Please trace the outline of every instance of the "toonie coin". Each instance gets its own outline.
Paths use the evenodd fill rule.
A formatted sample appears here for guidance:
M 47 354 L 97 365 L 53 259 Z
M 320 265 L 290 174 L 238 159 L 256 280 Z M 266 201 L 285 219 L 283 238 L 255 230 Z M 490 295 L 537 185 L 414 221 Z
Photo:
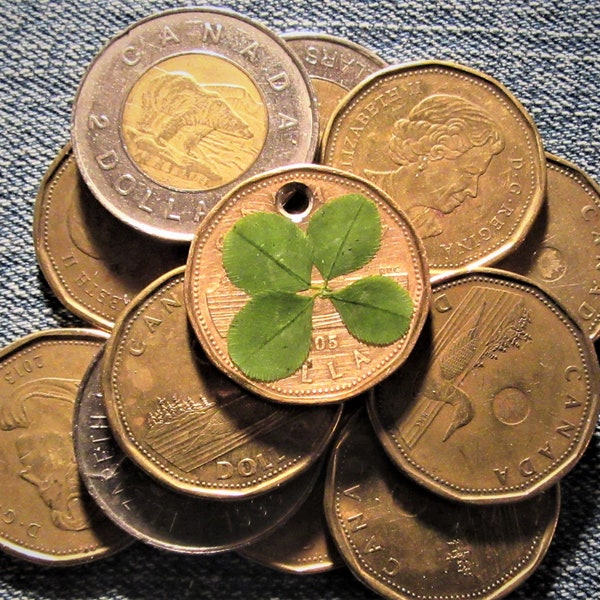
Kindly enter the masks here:
M 283 164 L 312 161 L 316 147 L 318 131 L 316 104 L 308 76 L 297 58 L 280 38 L 259 24 L 233 12 L 214 8 L 170 10 L 141 20 L 113 38 L 89 66 L 75 98 L 72 125 L 73 148 L 81 173 L 93 193 L 110 212 L 130 225 L 150 235 L 176 241 L 190 241 L 199 222 L 222 195 L 246 177 Z

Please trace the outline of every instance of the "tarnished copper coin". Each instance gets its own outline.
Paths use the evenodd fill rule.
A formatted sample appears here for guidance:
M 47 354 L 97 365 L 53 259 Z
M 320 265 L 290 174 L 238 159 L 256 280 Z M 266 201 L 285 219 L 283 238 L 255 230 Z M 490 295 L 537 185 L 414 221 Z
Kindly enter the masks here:
M 281 165 L 312 160 L 316 147 L 318 131 L 316 104 L 308 76 L 297 58 L 280 38 L 261 25 L 235 13 L 217 8 L 197 8 L 166 11 L 139 21 L 112 39 L 93 61 L 84 76 L 75 100 L 72 127 L 73 147 L 82 175 L 96 197 L 118 218 L 154 237 L 189 242 L 203 216 L 228 190 L 247 177 Z
M 595 341 L 600 337 L 600 288 L 598 284 L 598 268 L 596 252 L 600 222 L 600 187 L 577 166 L 561 158 L 547 154 L 547 191 L 545 204 L 524 242 L 497 266 L 526 276 L 557 297 L 563 306 L 569 310 L 582 329 Z
M 72 437 L 73 412 L 80 382 L 92 360 L 103 346 L 107 336 L 100 331 L 81 329 L 56 329 L 29 335 L 9 345 L 0 352 L 0 451 L 2 463 L 0 511 L 0 547 L 11 554 L 35 562 L 52 565 L 77 564 L 100 558 L 121 549 L 132 542 L 132 538 L 107 520 L 98 507 L 87 494 L 79 477 Z
M 277 527 L 298 509 L 309 493 L 316 480 L 318 467 L 312 467 L 280 487 L 254 498 L 228 501 L 214 500 L 179 493 L 171 488 L 161 485 L 127 458 L 112 435 L 104 405 L 101 381 L 101 362 L 96 362 L 86 376 L 75 418 L 75 444 L 82 478 L 89 491 L 109 518 L 134 537 L 152 546 L 175 552 L 193 554 L 210 554 L 234 549 L 253 542 Z
M 533 121 L 523 107 L 503 85 L 485 74 L 463 66 L 446 62 L 429 61 L 393 66 L 376 73 L 354 89 L 334 115 L 324 136 L 322 162 L 367 178 L 387 192 L 398 205 L 405 210 L 424 242 L 434 281 L 458 269 L 490 264 L 498 260 L 522 240 L 532 223 L 543 201 L 545 186 L 545 157 L 540 137 Z
M 369 405 L 370 415 L 383 445 L 391 457 L 404 471 L 435 492 L 459 500 L 477 503 L 509 502 L 533 495 L 551 486 L 573 467 L 585 449 L 596 425 L 599 407 L 600 370 L 591 342 L 564 310 L 532 282 L 509 273 L 490 270 L 457 276 L 434 288 L 430 322 L 411 358 L 401 369 L 377 387 Z
M 70 145 L 66 145 L 49 168 L 41 184 L 35 205 L 34 222 L 34 240 L 38 262 L 50 286 L 64 305 L 74 313 L 101 329 L 110 330 L 120 313 L 137 293 L 157 277 L 186 262 L 187 250 L 185 246 L 160 241 L 132 230 L 107 211 L 91 194 L 80 176 Z
M 396 209 L 379 189 L 360 178 L 330 168 L 313 165 L 299 165 L 266 173 L 246 182 L 230 193 L 203 222 L 191 247 L 186 270 L 186 304 L 192 325 L 208 357 L 229 376 L 252 391 L 277 401 L 314 404 L 340 401 L 363 392 L 385 377 L 405 360 L 413 346 L 425 321 L 430 292 L 427 264 L 421 243 L 403 212 Z M 291 374 L 272 380 L 260 379 L 244 372 L 231 358 L 229 341 L 234 321 L 256 298 L 233 283 L 225 270 L 222 248 L 224 238 L 243 217 L 268 215 L 270 221 L 288 221 L 294 239 L 284 240 L 291 248 L 304 240 L 316 216 L 331 210 L 350 228 L 356 217 L 332 210 L 335 203 L 348 196 L 360 198 L 377 217 L 381 232 L 381 242 L 372 258 L 359 268 L 325 282 L 317 268 L 308 264 L 309 283 L 304 291 L 290 295 L 299 303 L 307 301 L 309 306 L 300 318 L 308 318 L 306 337 L 301 340 L 306 346 L 306 357 Z M 369 278 L 403 288 L 413 305 L 406 331 L 398 340 L 386 344 L 367 343 L 353 336 L 330 297 L 354 284 L 361 285 Z M 268 310 L 257 322 L 266 329 L 288 315 L 286 310 Z M 273 338 L 258 341 L 242 340 L 258 357 Z M 282 360 L 300 344 L 300 339 L 294 338 L 281 348 Z M 260 288 L 267 275 L 261 268 L 249 274 Z M 335 248 L 339 241 L 335 234 L 320 229 L 321 236 Z M 351 238 L 344 238 L 345 248 L 362 233 L 354 228 Z M 274 244 L 278 254 L 286 249 Z M 262 249 L 256 256 L 264 256 Z
M 104 390 L 108 417 L 116 438 L 131 459 L 157 480 L 182 492 L 213 498 L 245 498 L 269 491 L 306 470 L 321 456 L 330 440 L 341 412 L 340 406 L 306 407 L 275 404 L 249 393 L 224 375 L 207 360 L 189 323 L 184 305 L 184 269 L 179 268 L 158 279 L 134 299 L 119 321 L 107 346 L 104 364 Z
M 559 515 L 559 484 L 541 494 L 521 502 L 504 505 L 476 506 L 448 501 L 432 493 L 398 472 L 382 450 L 363 413 L 352 420 L 337 445 L 330 465 L 325 496 L 326 515 L 335 540 L 346 562 L 358 579 L 385 598 L 392 600 L 491 600 L 503 597 L 523 582 L 538 566 L 549 547 Z
M 296 512 L 282 525 L 260 540 L 242 548 L 238 553 L 246 558 L 279 571 L 297 574 L 307 574 L 325 572 L 345 565 L 335 545 L 325 518 L 324 507 L 324 491 L 325 477 L 322 471 L 310 495 Z
M 357 85 L 369 75 L 389 64 L 370 50 L 358 44 L 342 38 L 322 33 L 300 32 L 291 32 L 283 34 L 284 39 L 300 59 L 308 73 L 317 97 L 320 125 L 324 127 L 346 93 Z

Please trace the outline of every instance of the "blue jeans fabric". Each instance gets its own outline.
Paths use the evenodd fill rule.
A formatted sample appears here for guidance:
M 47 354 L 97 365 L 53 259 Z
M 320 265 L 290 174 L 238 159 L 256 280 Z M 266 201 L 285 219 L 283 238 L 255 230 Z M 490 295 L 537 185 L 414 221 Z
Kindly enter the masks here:
M 219 4 L 257 20 L 277 32 L 302 29 L 338 35 L 373 49 L 389 62 L 435 59 L 452 60 L 483 71 L 505 84 L 530 112 L 538 127 L 547 150 L 579 165 L 598 181 L 600 175 L 600 3 L 594 0 L 558 2 L 448 0 L 444 2 L 327 0 L 227 0 Z M 62 146 L 68 141 L 71 104 L 81 76 L 92 58 L 113 35 L 133 22 L 163 9 L 194 5 L 185 1 L 143 0 L 0 0 L 0 346 L 40 329 L 84 325 L 56 301 L 36 266 L 32 235 L 33 206 L 40 180 Z M 0 553 L 0 598 L 88 600 L 243 598 L 248 600 L 363 599 L 376 597 L 345 570 L 303 577 L 281 574 L 253 564 L 232 553 L 206 557 L 179 556 L 138 544 L 117 555 L 88 565 L 59 569 L 41 568 Z M 562 510 L 556 536 L 542 565 L 510 598 L 539 600 L 600 598 L 600 431 L 598 427 L 589 447 L 579 464 L 564 480 Z

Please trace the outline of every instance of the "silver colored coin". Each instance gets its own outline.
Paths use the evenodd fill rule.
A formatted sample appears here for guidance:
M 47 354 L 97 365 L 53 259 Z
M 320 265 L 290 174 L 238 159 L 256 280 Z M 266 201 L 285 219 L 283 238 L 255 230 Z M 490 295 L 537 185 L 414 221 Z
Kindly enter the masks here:
M 316 103 L 309 78 L 297 57 L 280 38 L 259 24 L 230 11 L 211 8 L 195 8 L 163 12 L 137 22 L 111 40 L 89 66 L 75 98 L 72 125 L 72 139 L 75 156 L 84 179 L 101 203 L 118 218 L 151 236 L 176 241 L 190 241 L 201 219 L 223 194 L 247 177 L 284 164 L 312 161 L 316 149 L 318 126 Z
M 81 477 L 91 495 L 109 518 L 135 538 L 156 547 L 180 553 L 197 554 L 209 554 L 238 548 L 255 541 L 277 527 L 300 507 L 312 490 L 321 467 L 320 463 L 288 483 L 269 493 L 243 501 L 223 501 L 199 498 L 179 493 L 162 486 L 135 466 L 124 454 L 114 439 L 108 424 L 100 381 L 101 361 L 100 356 L 91 366 L 83 381 L 74 417 L 74 437 L 76 454 Z

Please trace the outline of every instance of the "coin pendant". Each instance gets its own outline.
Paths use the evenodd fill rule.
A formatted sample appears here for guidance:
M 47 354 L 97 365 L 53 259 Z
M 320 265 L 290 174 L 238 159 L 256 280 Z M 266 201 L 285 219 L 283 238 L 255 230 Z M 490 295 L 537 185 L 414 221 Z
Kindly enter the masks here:
M 356 395 L 374 385 L 402 363 L 412 348 L 425 321 L 429 298 L 428 271 L 421 244 L 403 213 L 391 205 L 386 195 L 364 180 L 330 168 L 307 165 L 273 171 L 246 182 L 226 197 L 203 223 L 191 247 L 186 270 L 186 306 L 194 329 L 208 357 L 229 376 L 256 393 L 281 402 L 313 403 L 336 402 Z M 360 195 L 373 206 L 381 224 L 381 243 L 375 255 L 363 267 L 329 281 L 334 294 L 350 285 L 373 277 L 391 281 L 405 289 L 412 302 L 413 307 L 405 334 L 390 344 L 369 344 L 352 336 L 329 297 L 319 296 L 315 291 L 324 287 L 315 266 L 309 274 L 309 289 L 299 293 L 296 299 L 313 300 L 306 341 L 307 356 L 293 373 L 273 381 L 264 381 L 248 375 L 233 362 L 228 349 L 228 338 L 231 323 L 251 299 L 249 294 L 233 284 L 224 268 L 222 247 L 224 237 L 244 215 L 258 212 L 283 216 L 295 224 L 304 233 L 319 210 L 331 206 L 336 199 L 349 194 Z M 277 311 L 262 316 L 268 326 L 270 319 L 283 318 Z M 288 200 L 293 204 L 299 196 L 303 204 L 289 209 Z M 250 350 L 258 352 L 263 349 L 250 340 Z M 289 341 L 293 350 L 299 339 Z M 261 271 L 255 274 L 260 282 Z

